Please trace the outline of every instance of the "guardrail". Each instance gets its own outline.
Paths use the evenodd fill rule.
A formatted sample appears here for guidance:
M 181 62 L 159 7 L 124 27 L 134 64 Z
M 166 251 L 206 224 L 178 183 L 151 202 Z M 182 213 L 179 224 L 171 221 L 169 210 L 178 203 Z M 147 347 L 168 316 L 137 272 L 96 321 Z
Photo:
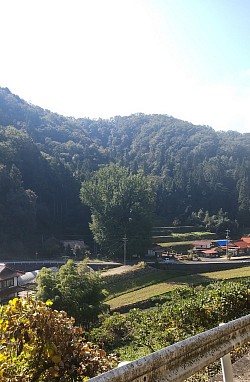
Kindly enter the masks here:
M 245 316 L 212 329 L 179 342 L 124 365 L 98 376 L 90 379 L 91 382 L 181 382 L 215 361 L 227 355 L 235 348 L 241 346 L 250 340 L 250 315 Z M 232 381 L 229 370 L 227 380 L 224 374 L 224 382 Z

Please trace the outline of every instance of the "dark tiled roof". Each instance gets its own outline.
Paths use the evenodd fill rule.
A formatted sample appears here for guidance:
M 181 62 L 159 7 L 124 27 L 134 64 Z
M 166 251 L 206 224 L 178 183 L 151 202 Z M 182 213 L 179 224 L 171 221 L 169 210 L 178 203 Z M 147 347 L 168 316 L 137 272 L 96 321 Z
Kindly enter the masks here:
M 0 263 L 0 281 L 8 279 L 19 276 L 23 274 L 23 272 L 15 270 L 11 268 L 5 264 L 4 263 Z

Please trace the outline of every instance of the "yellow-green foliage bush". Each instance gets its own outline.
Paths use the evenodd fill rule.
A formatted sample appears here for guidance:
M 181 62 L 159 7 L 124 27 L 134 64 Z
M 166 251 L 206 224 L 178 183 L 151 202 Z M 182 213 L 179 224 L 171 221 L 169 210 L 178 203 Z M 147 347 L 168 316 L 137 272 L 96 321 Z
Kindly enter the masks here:
M 15 298 L 6 305 L 0 307 L 0 382 L 20 381 L 25 382 L 45 381 L 49 382 L 62 381 L 83 381 L 89 378 L 113 368 L 115 360 L 112 356 L 107 356 L 105 352 L 85 339 L 84 332 L 82 328 L 74 326 L 74 319 L 68 317 L 65 312 L 51 309 L 51 302 L 44 303 L 30 298 L 24 299 Z

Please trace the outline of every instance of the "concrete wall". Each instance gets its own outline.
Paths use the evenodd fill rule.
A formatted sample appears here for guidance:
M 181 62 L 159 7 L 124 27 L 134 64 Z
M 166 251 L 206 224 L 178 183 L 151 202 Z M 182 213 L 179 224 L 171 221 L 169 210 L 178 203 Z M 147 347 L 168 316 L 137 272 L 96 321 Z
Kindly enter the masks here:
M 158 269 L 162 269 L 171 270 L 192 272 L 197 273 L 201 273 L 215 271 L 234 269 L 246 266 L 250 266 L 250 261 L 221 261 L 213 262 L 209 261 L 191 262 L 180 262 L 158 263 L 154 265 L 152 264 L 149 265 L 157 267 Z

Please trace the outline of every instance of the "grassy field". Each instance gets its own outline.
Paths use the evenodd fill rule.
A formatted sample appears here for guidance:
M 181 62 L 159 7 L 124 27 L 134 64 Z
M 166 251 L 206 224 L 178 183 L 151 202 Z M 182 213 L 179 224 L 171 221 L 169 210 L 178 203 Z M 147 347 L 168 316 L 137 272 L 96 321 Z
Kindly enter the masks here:
M 185 239 L 184 240 L 191 238 L 196 240 L 203 239 L 212 239 L 216 237 L 216 234 L 210 232 L 206 232 L 198 231 L 199 232 L 192 231 L 194 232 L 186 233 L 172 233 L 171 237 L 176 238 L 181 241 L 181 240 Z
M 188 250 L 193 248 L 193 244 L 194 240 L 207 240 L 207 239 L 211 240 L 215 239 L 215 235 L 214 233 L 204 232 L 194 232 L 190 233 L 172 233 L 171 235 L 167 236 L 153 236 L 153 240 L 167 250 L 171 248 L 172 249 L 177 252 L 187 254 Z
M 153 232 L 161 232 L 166 234 L 166 232 L 175 233 L 182 233 L 193 232 L 197 229 L 196 228 L 195 226 L 167 226 L 159 224 L 158 225 L 153 227 Z M 206 231 L 205 228 L 199 231 L 204 232 Z
M 167 249 L 167 250 L 171 248 L 175 251 L 179 253 L 187 254 L 188 250 L 193 249 L 193 242 L 196 240 L 212 240 L 216 238 L 215 234 L 202 229 L 198 229 L 194 226 L 177 226 L 179 227 L 161 226 L 160 225 L 153 227 L 153 242 L 158 244 Z
M 216 280 L 248 278 L 250 277 L 250 267 L 244 267 L 242 268 L 197 274 L 181 275 L 174 272 L 159 271 L 160 273 L 149 275 L 145 278 L 138 278 L 135 282 L 134 288 L 130 283 L 130 290 L 128 285 L 119 285 L 120 292 L 119 296 L 111 298 L 112 294 L 107 301 L 112 310 L 120 307 L 126 305 L 150 299 L 150 298 L 162 295 L 178 287 L 194 285 L 207 283 L 216 281 Z M 124 291 L 122 294 L 122 287 Z M 163 277 L 165 272 L 165 278 Z
M 193 241 L 181 241 L 177 242 L 167 242 L 157 243 L 159 244 L 163 247 L 169 248 L 173 247 L 174 249 L 174 247 L 183 246 L 188 246 L 186 245 L 193 247 Z
M 130 280 L 119 282 L 119 284 L 114 284 L 108 285 L 107 289 L 109 293 L 109 300 L 117 297 L 125 293 L 128 294 L 128 293 L 143 289 L 151 286 L 160 283 L 178 276 L 183 276 L 187 273 L 185 272 L 170 271 L 166 272 L 165 270 L 157 270 L 159 271 L 149 274 L 143 275 L 139 277 L 136 277 Z
M 159 243 L 166 242 L 173 242 L 188 241 L 201 240 L 208 239 L 210 240 L 215 239 L 216 235 L 214 233 L 206 232 L 190 232 L 188 233 L 172 233 L 169 235 L 164 235 L 160 234 L 156 235 L 153 236 L 153 241 Z

